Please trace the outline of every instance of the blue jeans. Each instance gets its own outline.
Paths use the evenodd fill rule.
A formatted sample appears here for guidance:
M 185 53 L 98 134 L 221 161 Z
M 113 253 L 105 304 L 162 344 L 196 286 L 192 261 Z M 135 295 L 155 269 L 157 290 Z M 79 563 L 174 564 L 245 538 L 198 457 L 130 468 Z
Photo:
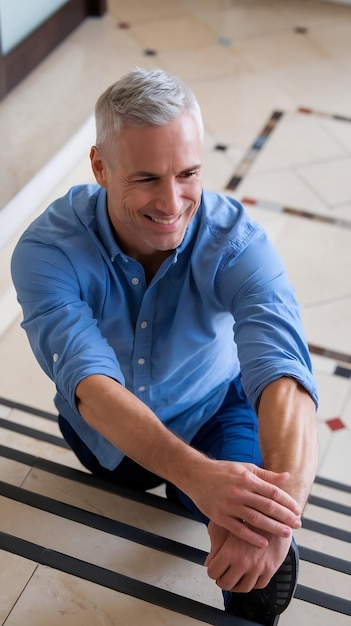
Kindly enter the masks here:
M 200 429 L 191 442 L 191 446 L 214 459 L 247 462 L 262 465 L 262 460 L 259 447 L 257 417 L 246 397 L 242 388 L 240 376 L 231 383 L 223 403 L 219 409 Z M 59 423 L 62 434 L 83 465 L 95 475 L 116 484 L 144 491 L 155 487 L 164 482 L 160 477 L 146 470 L 127 457 L 112 471 L 103 468 L 93 454 L 82 441 L 66 420 L 60 414 Z M 182 505 L 196 515 L 198 520 L 208 524 L 208 520 L 188 497 L 173 485 L 167 483 L 167 495 L 172 499 L 178 500 Z M 226 605 L 230 596 L 230 592 L 223 592 Z

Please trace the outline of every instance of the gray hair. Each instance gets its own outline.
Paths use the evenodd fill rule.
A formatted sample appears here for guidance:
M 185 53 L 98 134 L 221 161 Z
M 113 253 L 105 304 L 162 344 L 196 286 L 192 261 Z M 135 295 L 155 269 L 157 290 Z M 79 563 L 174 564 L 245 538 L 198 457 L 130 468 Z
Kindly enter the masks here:
M 159 69 L 147 70 L 140 68 L 135 68 L 105 90 L 98 100 L 95 107 L 96 135 L 96 143 L 98 147 L 111 145 L 118 136 L 119 131 L 126 125 L 137 127 L 142 127 L 150 125 L 164 125 L 171 122 L 183 113 L 189 113 L 194 117 L 199 126 L 201 137 L 203 136 L 203 124 L 201 112 L 198 102 L 194 94 L 182 80 Z

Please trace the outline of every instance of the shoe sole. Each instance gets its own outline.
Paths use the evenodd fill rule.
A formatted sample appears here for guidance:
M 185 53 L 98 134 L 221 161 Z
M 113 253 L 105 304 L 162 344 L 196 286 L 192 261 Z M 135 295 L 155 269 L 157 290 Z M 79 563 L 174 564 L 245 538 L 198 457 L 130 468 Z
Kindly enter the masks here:
M 285 560 L 272 578 L 270 584 L 270 597 L 271 601 L 268 610 L 274 615 L 280 615 L 288 606 L 294 594 L 296 588 L 299 568 L 299 557 L 297 545 L 293 539 L 289 551 Z

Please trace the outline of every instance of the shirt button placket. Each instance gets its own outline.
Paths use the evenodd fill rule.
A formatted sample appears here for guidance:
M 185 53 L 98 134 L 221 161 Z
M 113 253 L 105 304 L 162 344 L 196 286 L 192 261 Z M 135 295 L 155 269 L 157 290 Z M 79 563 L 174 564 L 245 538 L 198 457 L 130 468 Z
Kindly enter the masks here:
M 149 323 L 153 316 L 154 304 L 154 299 L 155 295 L 152 290 L 146 289 L 141 299 L 138 318 L 136 323 L 134 339 L 133 360 L 133 386 L 136 394 L 143 400 L 147 402 L 149 395 L 151 355 L 151 342 L 152 324 Z M 141 286 L 142 282 L 135 274 L 130 279 L 132 284 L 138 289 L 137 285 Z

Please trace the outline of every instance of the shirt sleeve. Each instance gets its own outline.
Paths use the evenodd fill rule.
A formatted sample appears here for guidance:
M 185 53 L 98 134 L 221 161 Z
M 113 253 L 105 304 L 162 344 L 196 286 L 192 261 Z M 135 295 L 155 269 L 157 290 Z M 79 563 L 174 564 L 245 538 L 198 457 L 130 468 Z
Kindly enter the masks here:
M 295 378 L 310 394 L 316 405 L 318 405 L 316 383 L 312 373 L 312 366 L 299 308 L 293 289 L 289 282 L 285 268 L 278 254 L 263 231 L 259 229 L 249 243 L 240 251 L 232 250 L 225 263 L 220 283 L 221 296 L 227 308 L 231 310 L 234 318 L 234 338 L 237 346 L 242 376 L 243 387 L 252 405 L 256 408 L 261 394 L 267 385 L 277 379 L 284 376 Z
M 58 392 L 71 407 L 76 410 L 75 390 L 81 380 L 91 374 L 103 374 L 115 379 L 124 385 L 124 378 L 114 351 L 102 335 L 89 305 L 81 299 L 79 282 L 68 256 L 58 247 L 53 244 L 48 244 L 39 240 L 27 232 L 17 245 L 12 258 L 11 271 L 19 302 L 23 311 L 23 319 L 22 326 L 26 332 L 34 354 L 43 370 L 54 382 Z

